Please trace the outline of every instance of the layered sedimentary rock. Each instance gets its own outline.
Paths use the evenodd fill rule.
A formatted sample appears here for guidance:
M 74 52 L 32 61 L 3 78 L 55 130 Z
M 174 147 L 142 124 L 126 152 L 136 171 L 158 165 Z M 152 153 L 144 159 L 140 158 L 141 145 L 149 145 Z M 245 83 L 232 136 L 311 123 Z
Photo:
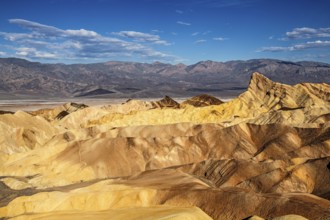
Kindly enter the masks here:
M 52 109 L 0 115 L 0 128 L 2 133 L 0 145 L 0 217 L 19 219 L 57 219 L 88 218 L 105 219 L 111 217 L 115 219 L 288 219 L 329 219 L 330 213 L 330 86 L 326 84 L 311 84 L 307 83 L 291 86 L 273 82 L 256 72 L 252 77 L 247 91 L 228 103 L 207 95 L 195 97 L 180 104 L 169 97 L 153 102 L 130 100 L 122 104 L 93 107 L 75 104 L 68 104 Z
M 202 107 L 212 105 L 219 105 L 224 103 L 224 102 L 212 96 L 206 94 L 202 94 L 191 98 L 187 100 L 182 103 L 181 102 L 181 107 L 185 107 L 187 105 L 191 105 L 197 107 Z

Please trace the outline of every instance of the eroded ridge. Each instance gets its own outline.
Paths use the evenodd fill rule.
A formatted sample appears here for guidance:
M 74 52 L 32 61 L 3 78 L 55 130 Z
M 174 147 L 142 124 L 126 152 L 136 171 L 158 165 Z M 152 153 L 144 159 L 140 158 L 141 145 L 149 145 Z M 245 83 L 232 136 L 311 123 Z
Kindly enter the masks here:
M 74 218 L 117 219 L 271 219 L 287 219 L 291 217 L 297 219 L 330 219 L 330 86 L 326 84 L 315 84 L 305 83 L 291 86 L 273 82 L 259 73 L 253 73 L 248 90 L 231 101 L 225 102 L 208 95 L 197 96 L 180 103 L 167 96 L 156 102 L 129 100 L 122 104 L 99 106 L 87 106 L 82 104 L 70 103 L 51 109 L 43 109 L 32 112 L 3 112 L 0 116 L 0 192 L 0 214 L 1 218 L 26 219 L 70 219 Z

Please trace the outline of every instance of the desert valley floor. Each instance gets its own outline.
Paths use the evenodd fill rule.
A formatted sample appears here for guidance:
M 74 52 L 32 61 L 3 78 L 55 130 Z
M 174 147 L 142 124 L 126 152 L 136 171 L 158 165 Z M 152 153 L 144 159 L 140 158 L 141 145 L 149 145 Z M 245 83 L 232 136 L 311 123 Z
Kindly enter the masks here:
M 0 218 L 7 219 L 191 219 L 306 219 L 325 220 L 330 218 L 330 85 L 306 83 L 291 86 L 274 82 L 258 73 L 253 73 L 248 90 L 232 100 L 220 100 L 212 96 L 202 95 L 185 100 L 175 100 L 167 96 L 158 101 L 128 100 L 124 103 L 89 106 L 85 104 L 68 103 L 37 110 L 33 108 L 12 112 L 13 106 L 2 106 L 0 120 Z

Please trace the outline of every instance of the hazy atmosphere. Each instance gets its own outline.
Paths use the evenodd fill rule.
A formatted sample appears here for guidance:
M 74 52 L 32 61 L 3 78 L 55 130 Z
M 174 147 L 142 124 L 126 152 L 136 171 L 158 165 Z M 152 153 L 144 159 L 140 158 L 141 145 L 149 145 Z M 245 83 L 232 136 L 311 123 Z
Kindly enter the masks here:
M 231 60 L 244 60 L 258 58 L 274 58 L 284 60 L 296 61 L 309 60 L 330 63 L 330 57 L 330 1 L 326 0 L 194 0 L 187 1 L 183 0 L 37 0 L 30 1 L 21 0 L 1 0 L 0 5 L 0 57 L 17 57 L 45 63 L 85 63 L 102 62 L 111 60 L 122 61 L 152 62 L 159 61 L 173 64 L 178 63 L 192 64 L 202 60 L 226 61 Z

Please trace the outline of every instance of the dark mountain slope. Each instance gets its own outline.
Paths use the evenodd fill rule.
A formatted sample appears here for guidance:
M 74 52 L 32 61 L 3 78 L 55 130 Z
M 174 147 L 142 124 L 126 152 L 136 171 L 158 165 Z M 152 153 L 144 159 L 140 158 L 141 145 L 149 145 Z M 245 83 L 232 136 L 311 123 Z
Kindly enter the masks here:
M 157 62 L 149 64 L 145 63 L 125 62 L 117 62 L 113 61 L 104 63 L 86 64 L 74 64 L 70 65 L 60 64 L 43 64 L 16 58 L 0 58 L 0 99 L 9 94 L 18 96 L 55 97 L 65 97 L 80 96 L 86 94 L 95 88 L 110 91 L 114 93 L 101 93 L 100 95 L 115 97 L 145 97 L 156 96 L 160 97 L 167 94 L 173 96 L 190 96 L 202 93 L 207 93 L 219 96 L 233 96 L 238 94 L 246 88 L 252 73 L 256 71 L 261 73 L 273 80 L 289 84 L 294 84 L 304 82 L 321 82 L 330 83 L 330 64 L 314 62 L 292 62 L 268 59 L 256 59 L 244 61 L 214 62 L 216 61 L 202 61 L 195 64 L 187 66 L 183 64 L 172 65 Z

